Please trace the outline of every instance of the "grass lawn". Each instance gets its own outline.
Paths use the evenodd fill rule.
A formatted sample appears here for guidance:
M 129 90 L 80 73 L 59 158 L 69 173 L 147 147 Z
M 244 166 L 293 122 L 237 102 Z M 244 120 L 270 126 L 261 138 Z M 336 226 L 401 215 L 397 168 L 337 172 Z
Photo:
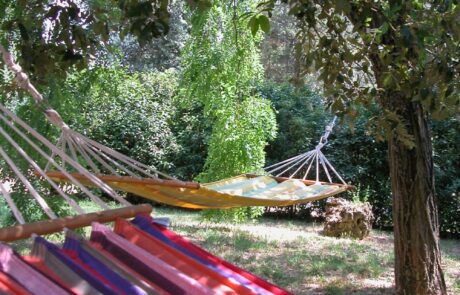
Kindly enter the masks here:
M 362 241 L 345 238 L 339 239 L 322 236 L 322 225 L 297 221 L 262 219 L 254 223 L 250 222 L 236 225 L 221 223 L 202 222 L 198 212 L 167 208 L 154 208 L 154 217 L 169 217 L 171 221 L 171 229 L 211 252 L 280 286 L 296 294 L 392 294 L 394 282 L 393 271 L 393 238 L 391 232 L 373 230 L 370 237 Z M 442 240 L 442 260 L 449 294 L 460 294 L 460 240 Z M 12 244 L 20 253 L 27 253 L 31 243 L 31 238 Z M 48 239 L 58 243 L 63 241 L 63 234 L 48 235 Z M 93 205 L 89 202 L 82 205 L 89 211 L 94 211 Z M 90 227 L 79 230 L 81 234 L 89 235 Z
M 362 240 L 328 238 L 321 235 L 322 225 L 294 221 L 262 219 L 254 223 L 235 225 L 217 223 L 201 222 L 198 213 L 174 209 L 154 208 L 154 217 L 171 217 L 171 229 L 213 253 L 297 294 L 392 294 L 394 282 L 393 271 L 393 233 L 374 230 L 369 238 Z M 442 240 L 442 258 L 449 294 L 460 294 L 460 240 Z

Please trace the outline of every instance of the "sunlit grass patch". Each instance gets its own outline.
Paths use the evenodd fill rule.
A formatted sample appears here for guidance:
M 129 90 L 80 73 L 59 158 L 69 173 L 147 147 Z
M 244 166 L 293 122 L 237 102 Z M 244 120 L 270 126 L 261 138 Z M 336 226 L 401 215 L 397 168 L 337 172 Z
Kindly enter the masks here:
M 283 224 L 283 221 L 263 220 L 256 223 L 248 223 L 236 225 L 221 223 L 203 223 L 197 217 L 184 222 L 178 220 L 173 223 L 173 230 L 185 235 L 195 242 L 219 256 L 292 291 L 296 294 L 309 294 L 320 292 L 317 294 L 348 294 L 365 287 L 364 281 L 368 280 L 376 283 L 370 288 L 387 288 L 392 286 L 393 258 L 393 248 L 390 243 L 382 243 L 382 240 L 390 239 L 389 235 L 379 232 L 376 239 L 372 239 L 361 241 L 350 239 L 339 239 L 322 236 L 320 225 L 306 225 L 296 221 Z
M 236 225 L 220 223 L 204 223 L 200 221 L 198 214 L 187 213 L 186 221 L 178 220 L 173 221 L 173 229 L 183 234 L 210 251 L 234 263 L 298 294 L 375 294 L 387 294 L 393 292 L 393 280 L 394 255 L 392 233 L 374 230 L 369 238 L 361 241 L 347 238 L 339 239 L 322 236 L 320 224 L 307 224 L 297 221 L 289 221 L 262 219 L 255 223 L 248 223 Z M 460 294 L 458 270 L 460 266 L 460 247 L 458 241 L 443 240 L 442 244 L 444 268 L 448 287 L 450 294 Z M 345 280 L 347 284 L 338 283 Z

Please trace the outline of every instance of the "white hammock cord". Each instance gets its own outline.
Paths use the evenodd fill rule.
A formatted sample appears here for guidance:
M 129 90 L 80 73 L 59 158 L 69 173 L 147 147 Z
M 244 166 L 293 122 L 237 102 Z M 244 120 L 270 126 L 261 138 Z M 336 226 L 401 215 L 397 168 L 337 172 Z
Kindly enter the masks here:
M 0 132 L 15 149 L 20 153 L 22 157 L 26 159 L 29 164 L 44 178 L 45 178 L 48 182 L 65 200 L 74 210 L 80 214 L 86 213 L 77 203 L 58 187 L 58 185 L 46 175 L 46 174 L 32 158 L 13 140 L 6 132 L 1 126 L 0 128 Z
M 327 167 L 324 160 L 325 158 L 324 154 L 323 154 L 320 150 L 319 155 L 320 162 L 323 168 L 330 183 L 332 183 L 332 179 L 330 175 Z
M 0 191 L 2 195 L 5 199 L 13 214 L 15 218 L 18 222 L 20 224 L 25 224 L 25 220 L 20 211 L 19 210 L 11 197 L 10 193 L 9 193 L 4 184 L 5 183 L 0 182 Z
M 123 171 L 129 175 L 133 177 L 138 177 L 138 176 L 124 166 L 117 162 L 113 159 L 100 150 L 93 146 L 89 145 L 86 142 L 85 146 L 86 145 L 88 149 L 93 151 L 96 154 L 98 154 L 114 165 L 114 166 Z M 114 171 L 115 175 L 118 175 L 118 173 Z
M 23 174 L 8 155 L 6 153 L 2 147 L 0 145 L 0 155 L 10 167 L 12 171 L 13 171 L 29 192 L 32 196 L 38 203 L 49 218 L 53 219 L 57 218 L 56 214 L 51 209 L 46 202 L 36 190 L 29 181 Z
M 119 176 L 118 172 L 115 171 L 109 164 L 90 148 L 89 148 L 87 144 L 83 143 L 78 143 L 84 151 L 91 156 L 96 159 L 97 162 L 101 164 L 108 170 L 109 170 L 112 175 L 114 175 Z
M 296 166 L 302 163 L 302 161 L 306 158 L 307 160 L 310 156 L 311 158 L 311 153 L 309 152 L 310 153 L 306 153 L 304 157 L 300 159 L 293 164 L 288 167 L 280 173 L 278 173 L 277 177 L 281 176 L 282 175 Z
M 61 131 L 61 134 L 56 144 L 56 147 L 59 149 L 63 150 L 66 148 L 64 147 L 63 146 L 63 134 Z M 44 171 L 48 171 L 49 170 L 50 162 L 51 161 L 48 161 L 44 169 Z M 55 154 L 56 153 L 52 152 L 51 157 L 52 158 L 54 158 Z
M 95 164 L 80 145 L 78 142 L 78 138 L 74 138 L 70 136 L 70 137 L 67 138 L 75 147 L 81 156 L 82 155 L 86 162 L 91 168 L 95 173 L 100 174 L 100 171 L 96 164 Z
M 84 168 L 76 161 L 72 159 L 65 153 L 57 148 L 45 138 L 24 122 L 13 113 L 0 104 L 0 109 L 15 121 L 22 127 L 29 132 L 36 138 L 41 142 L 47 146 L 50 150 L 55 152 L 58 156 L 64 159 L 74 168 L 83 175 L 95 185 L 123 205 L 130 206 L 131 204 L 116 193 L 113 189 L 98 178 L 92 174 Z M 102 202 L 107 208 L 108 208 L 106 204 Z
M 72 175 L 67 172 L 67 170 L 60 165 L 52 158 L 45 152 L 33 142 L 21 131 L 2 115 L 0 113 L 0 118 L 11 128 L 18 134 L 30 145 L 42 156 L 50 162 L 74 184 L 78 187 L 86 194 L 90 197 L 92 201 L 99 205 L 102 209 L 109 209 L 109 207 L 101 200 L 76 179 Z M 20 126 L 25 122 L 17 122 Z M 60 150 L 56 148 L 56 153 L 60 151 Z M 0 109 L 3 107 L 0 103 Z M 70 162 L 69 165 L 73 165 Z M 49 143 L 51 146 L 53 145 Z M 40 140 L 39 138 L 36 139 Z
M 271 165 L 264 168 L 266 170 L 270 168 L 275 167 L 286 162 L 293 160 L 295 160 L 301 157 L 307 153 L 303 153 L 303 154 L 298 155 L 282 161 Z
M 347 184 L 336 170 L 325 156 L 324 159 L 326 163 L 330 168 L 343 184 L 347 185 Z
M 309 153 L 306 153 L 301 159 L 294 161 L 296 162 L 285 169 L 280 173 L 279 172 L 277 176 L 281 176 L 282 175 L 293 168 L 301 163 L 304 159 L 309 157 L 310 156 Z M 289 164 L 288 162 L 287 164 L 286 164 L 280 167 L 283 167 Z
M 312 152 L 311 154 L 297 169 L 289 178 L 291 178 L 299 172 L 313 157 L 314 154 Z
M 307 152 L 296 157 L 291 158 L 291 160 L 287 162 L 283 160 L 284 164 L 277 166 L 276 164 L 271 166 L 271 167 L 275 166 L 276 168 L 273 169 L 266 172 L 271 174 L 273 174 L 272 173 L 281 169 L 287 166 L 289 166 L 288 170 L 289 169 L 293 166 L 291 166 L 292 162 L 295 167 L 296 163 L 297 163 L 304 160 L 304 159 L 308 157 L 311 152 Z
M 315 179 L 316 183 L 320 183 L 320 169 L 323 169 L 329 182 L 332 183 L 332 178 L 329 169 L 333 171 L 335 176 L 344 184 L 346 183 L 320 150 L 328 143 L 328 138 L 334 127 L 338 116 L 334 116 L 333 120 L 326 126 L 325 131 L 321 137 L 315 149 L 271 165 L 264 168 L 267 173 L 271 174 L 286 167 L 283 171 L 277 174 L 276 177 L 280 177 L 292 169 L 296 168 L 294 172 L 287 176 L 292 179 L 308 164 L 308 167 L 302 179 L 305 181 L 311 169 L 313 163 L 315 163 Z

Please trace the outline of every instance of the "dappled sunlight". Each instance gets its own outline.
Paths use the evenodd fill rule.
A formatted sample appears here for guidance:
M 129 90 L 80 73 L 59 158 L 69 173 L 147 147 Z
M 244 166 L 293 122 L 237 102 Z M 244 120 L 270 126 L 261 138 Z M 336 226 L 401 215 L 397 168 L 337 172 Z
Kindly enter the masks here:
M 256 222 L 249 222 L 241 224 L 217 223 L 200 221 L 198 214 L 187 213 L 183 220 L 176 210 L 172 225 L 173 229 L 203 247 L 231 262 L 286 288 L 296 294 L 390 294 L 394 292 L 394 263 L 393 236 L 392 232 L 373 230 L 368 238 L 361 240 L 346 238 L 341 239 L 322 236 L 322 224 L 305 223 L 297 221 L 262 219 Z M 452 240 L 442 240 L 443 262 L 446 274 L 446 280 L 450 294 L 460 291 L 460 242 Z M 168 217 L 171 212 L 159 210 L 158 217 L 164 212 Z

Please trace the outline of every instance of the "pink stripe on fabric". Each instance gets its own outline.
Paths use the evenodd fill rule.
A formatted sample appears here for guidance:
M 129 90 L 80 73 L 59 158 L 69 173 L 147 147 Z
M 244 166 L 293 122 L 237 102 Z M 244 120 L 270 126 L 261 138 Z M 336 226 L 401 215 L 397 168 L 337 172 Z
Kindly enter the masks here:
M 93 235 L 97 233 L 101 234 L 112 243 L 116 244 L 147 265 L 151 268 L 161 273 L 164 277 L 178 285 L 180 287 L 187 291 L 187 294 L 199 295 L 204 294 L 216 294 L 214 291 L 202 285 L 192 278 L 186 275 L 177 269 L 168 264 L 167 264 L 160 259 L 152 255 L 146 251 L 112 232 L 109 228 L 99 223 L 93 222 L 92 227 L 91 242 L 93 239 Z
M 24 261 L 8 246 L 0 244 L 0 266 L 1 270 L 9 275 L 19 282 L 32 294 L 41 295 L 45 289 L 47 295 L 54 295 L 69 294 L 69 292 L 63 289 Z

